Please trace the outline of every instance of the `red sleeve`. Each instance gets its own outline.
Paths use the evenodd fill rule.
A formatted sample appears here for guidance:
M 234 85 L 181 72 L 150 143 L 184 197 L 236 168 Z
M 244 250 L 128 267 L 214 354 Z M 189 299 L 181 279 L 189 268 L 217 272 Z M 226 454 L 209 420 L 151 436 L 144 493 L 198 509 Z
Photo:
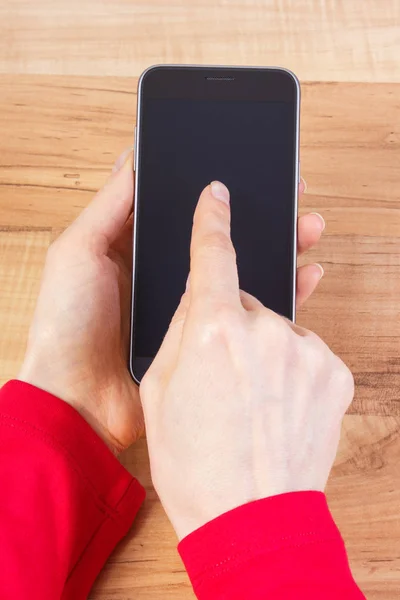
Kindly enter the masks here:
M 180 543 L 179 550 L 192 582 L 198 600 L 314 600 L 362 600 L 364 596 L 355 583 L 351 574 L 342 538 L 330 514 L 324 494 L 317 492 L 296 492 L 273 497 L 249 503 L 227 513 L 210 522 L 188 536 Z
M 122 466 L 82 417 L 71 407 L 59 399 L 26 383 L 11 380 L 0 392 L 0 598 L 18 600 L 80 600 L 86 598 L 97 575 L 116 544 L 127 532 L 144 498 L 144 489 Z

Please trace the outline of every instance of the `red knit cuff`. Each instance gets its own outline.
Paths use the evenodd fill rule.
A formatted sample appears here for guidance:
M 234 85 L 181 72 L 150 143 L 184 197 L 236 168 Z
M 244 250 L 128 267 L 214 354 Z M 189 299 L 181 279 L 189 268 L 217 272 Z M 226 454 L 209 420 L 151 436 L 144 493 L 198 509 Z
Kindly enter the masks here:
M 192 533 L 180 542 L 178 549 L 196 592 L 207 580 L 214 579 L 233 571 L 237 573 L 241 565 L 274 554 L 278 552 L 322 542 L 336 541 L 340 543 L 344 550 L 342 539 L 329 511 L 324 493 L 309 491 L 288 493 L 252 502 L 225 513 Z
M 20 429 L 25 429 L 27 434 L 42 438 L 45 443 L 64 455 L 74 469 L 78 472 L 92 494 L 101 499 L 110 511 L 123 499 L 128 489 L 135 489 L 135 513 L 145 498 L 145 490 L 119 462 L 106 445 L 75 409 L 55 396 L 30 384 L 17 380 L 11 380 L 0 389 L 0 416 Z M 130 514 L 131 522 L 132 508 Z
M 52 457 L 62 457 L 71 474 L 71 481 L 64 473 L 66 485 L 71 484 L 71 494 L 75 496 L 75 510 L 89 498 L 94 511 L 98 516 L 94 529 L 86 532 L 91 541 L 80 548 L 81 532 L 77 532 L 76 557 L 64 585 L 62 600 L 69 600 L 87 597 L 97 575 L 115 546 L 128 531 L 145 496 L 144 488 L 125 469 L 80 414 L 69 405 L 53 395 L 24 382 L 14 380 L 6 384 L 0 391 L 0 424 L 15 429 L 16 439 L 21 439 L 21 443 L 27 442 L 26 449 L 29 453 L 29 440 L 39 440 L 47 450 L 43 455 L 48 457 L 48 465 L 52 464 Z M 78 489 L 74 484 L 78 480 L 82 486 Z

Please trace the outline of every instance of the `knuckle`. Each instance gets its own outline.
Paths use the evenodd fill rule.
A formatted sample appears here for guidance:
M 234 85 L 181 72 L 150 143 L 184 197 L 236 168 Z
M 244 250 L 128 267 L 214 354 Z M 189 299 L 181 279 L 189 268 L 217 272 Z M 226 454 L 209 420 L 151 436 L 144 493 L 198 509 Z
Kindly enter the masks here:
M 201 311 L 198 321 L 200 332 L 200 339 L 203 345 L 214 344 L 236 333 L 243 325 L 242 316 L 237 308 L 228 304 L 210 303 L 208 312 Z
M 231 240 L 229 236 L 224 233 L 220 231 L 216 231 L 202 236 L 200 251 L 217 253 L 225 255 L 235 256 L 235 251 Z
M 354 378 L 352 373 L 345 363 L 335 354 L 329 348 L 315 333 L 310 334 L 305 339 L 308 346 L 307 357 L 308 367 L 312 369 L 317 377 L 322 377 L 328 388 L 339 402 L 340 407 L 344 404 L 348 407 L 352 400 L 354 393 Z
M 261 318 L 263 325 L 264 329 L 267 334 L 269 339 L 277 339 L 281 337 L 285 333 L 289 333 L 290 329 L 287 325 L 284 319 L 283 320 L 280 316 L 268 309 L 264 309 L 261 314 Z
M 343 393 L 346 398 L 350 397 L 350 401 L 354 394 L 354 377 L 352 373 L 345 363 L 339 358 L 335 356 L 336 360 L 335 376 L 334 374 L 336 384 L 340 389 Z
M 321 371 L 325 369 L 329 364 L 330 360 L 330 351 L 321 339 L 314 333 L 310 333 L 305 339 L 307 344 L 308 350 L 308 360 L 309 364 L 313 369 L 317 371 Z
M 325 350 L 328 348 L 324 342 L 316 333 L 311 330 L 306 329 L 308 330 L 303 330 L 307 333 L 303 336 L 307 344 L 311 347 L 317 348 L 321 351 Z
M 213 201 L 211 204 L 201 205 L 194 213 L 193 219 L 193 223 L 197 228 L 197 226 L 201 227 L 205 226 L 210 227 L 215 226 L 216 223 L 228 223 L 230 220 L 230 210 L 228 206 L 221 202 L 217 203 Z
M 169 327 L 170 330 L 180 325 L 185 321 L 185 317 L 186 311 L 182 308 L 180 308 L 180 309 L 176 311 L 171 320 Z

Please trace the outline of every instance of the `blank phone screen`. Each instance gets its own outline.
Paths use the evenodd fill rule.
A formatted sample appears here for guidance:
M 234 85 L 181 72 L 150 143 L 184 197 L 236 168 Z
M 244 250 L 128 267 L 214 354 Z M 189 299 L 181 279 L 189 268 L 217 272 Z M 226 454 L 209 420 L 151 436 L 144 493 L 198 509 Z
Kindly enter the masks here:
M 293 317 L 293 290 L 295 206 L 295 113 L 293 103 L 276 101 L 220 100 L 161 98 L 147 98 L 145 104 L 141 123 L 137 222 L 133 351 L 136 357 L 155 357 L 184 289 L 189 271 L 189 252 L 193 214 L 201 191 L 211 181 L 220 180 L 229 188 L 231 196 L 232 226 L 232 239 L 236 249 L 240 286 L 274 311 L 289 318 Z

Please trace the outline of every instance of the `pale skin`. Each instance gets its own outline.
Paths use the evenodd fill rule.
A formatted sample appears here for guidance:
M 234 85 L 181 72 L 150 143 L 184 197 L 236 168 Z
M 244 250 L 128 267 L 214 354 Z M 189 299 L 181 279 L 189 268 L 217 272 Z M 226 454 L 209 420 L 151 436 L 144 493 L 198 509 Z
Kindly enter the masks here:
M 126 153 L 104 187 L 70 227 L 53 243 L 48 253 L 26 353 L 18 378 L 55 394 L 78 410 L 116 455 L 136 441 L 144 430 L 143 411 L 138 389 L 126 369 L 129 330 L 132 220 L 133 177 L 131 153 Z M 169 413 L 173 422 L 185 417 L 178 404 L 187 383 L 183 383 L 175 397 L 171 392 L 171 381 L 179 382 L 181 346 L 171 333 L 181 328 L 201 327 L 205 317 L 200 314 L 202 265 L 197 257 L 207 252 L 207 236 L 195 225 L 193 236 L 190 292 L 186 293 L 159 355 L 145 380 L 141 396 L 145 411 L 153 473 L 158 492 L 180 537 L 223 508 L 223 504 L 211 508 L 207 514 L 189 515 L 182 508 L 182 523 L 176 515 L 177 510 L 171 507 L 179 490 L 166 491 L 165 484 L 171 464 L 160 470 L 160 458 L 165 450 L 173 456 L 177 449 L 165 447 L 165 439 L 160 439 L 157 433 L 162 423 L 166 435 L 171 439 L 176 435 L 163 418 Z M 208 355 L 210 340 L 215 340 L 215 359 L 222 360 L 227 369 L 222 378 L 214 374 L 214 388 L 209 384 L 204 393 L 213 395 L 221 401 L 221 395 L 226 388 L 226 407 L 234 396 L 237 402 L 243 401 L 242 388 L 248 384 L 249 372 L 241 370 L 243 381 L 221 355 L 221 334 L 214 335 L 209 320 L 210 306 L 204 304 L 204 310 L 208 317 L 202 336 Z M 267 325 L 270 319 L 275 339 L 274 355 L 279 347 L 286 365 L 289 343 L 304 357 L 293 366 L 293 375 L 306 366 L 308 354 L 297 339 L 312 340 L 317 336 L 305 335 L 272 313 L 268 318 L 262 317 L 260 331 L 267 341 L 272 337 Z M 343 374 L 348 390 L 336 390 L 344 396 L 334 423 L 340 425 L 340 415 L 351 394 L 352 382 L 347 370 L 319 340 L 313 351 L 321 368 L 319 372 L 321 392 L 334 375 Z M 300 217 L 298 224 L 298 252 L 303 253 L 318 241 L 324 228 L 324 220 L 317 213 Z M 299 307 L 315 289 L 323 272 L 319 265 L 311 264 L 298 268 L 297 287 L 297 301 Z M 244 311 L 241 318 L 255 321 L 261 309 L 256 301 L 235 288 L 236 309 Z M 323 475 L 307 480 L 319 490 L 324 484 L 331 459 L 335 454 L 338 435 L 336 427 Z M 264 492 L 279 492 L 281 484 L 276 482 L 272 488 L 263 487 L 261 478 L 254 489 L 250 484 L 236 502 Z M 217 212 L 222 214 L 226 221 L 221 230 L 228 240 L 229 206 L 216 199 Z M 262 353 L 256 357 L 251 371 L 266 371 L 263 362 L 272 359 Z M 237 436 L 258 439 L 262 432 L 246 431 L 241 423 Z M 255 340 L 248 334 L 246 340 L 243 328 L 243 343 L 262 347 L 262 338 Z M 235 277 L 234 256 L 232 252 L 229 270 L 233 297 L 233 284 Z M 189 419 L 181 424 L 183 430 L 196 432 L 196 425 Z M 282 475 L 282 489 L 290 488 L 290 476 Z M 275 459 L 269 454 L 265 459 L 266 472 Z M 227 427 L 226 434 L 220 429 L 221 438 L 236 435 Z M 231 468 L 236 455 L 232 452 L 225 467 Z M 304 416 L 308 409 L 298 407 L 296 415 Z M 211 451 L 210 439 L 217 437 L 213 434 L 203 441 Z M 279 383 L 270 394 L 277 398 Z M 205 380 L 211 381 L 214 371 L 210 370 Z M 204 223 L 197 212 L 196 225 Z M 189 344 L 187 361 L 194 351 Z M 258 378 L 260 390 L 267 384 Z M 213 246 L 213 250 L 219 256 L 221 250 Z M 227 301 L 215 299 L 225 307 Z M 171 349 L 170 358 L 166 360 L 169 345 Z M 198 404 L 198 397 L 193 396 L 194 405 Z M 269 452 L 265 444 L 259 447 Z M 193 472 L 199 467 L 193 462 Z M 302 182 L 299 193 L 305 190 Z M 160 367 L 165 361 L 165 371 Z M 305 380 L 304 393 L 308 389 Z M 193 372 L 193 378 L 200 376 Z
M 317 335 L 292 323 L 267 309 L 255 298 L 240 290 L 235 253 L 230 234 L 230 215 L 229 192 L 221 182 L 214 182 L 202 192 L 194 217 L 189 283 L 159 352 L 143 381 L 141 387 L 153 482 L 177 535 L 181 539 L 217 516 L 251 501 L 293 491 L 324 490 L 338 447 L 342 419 L 353 397 L 353 379 L 349 370 Z

